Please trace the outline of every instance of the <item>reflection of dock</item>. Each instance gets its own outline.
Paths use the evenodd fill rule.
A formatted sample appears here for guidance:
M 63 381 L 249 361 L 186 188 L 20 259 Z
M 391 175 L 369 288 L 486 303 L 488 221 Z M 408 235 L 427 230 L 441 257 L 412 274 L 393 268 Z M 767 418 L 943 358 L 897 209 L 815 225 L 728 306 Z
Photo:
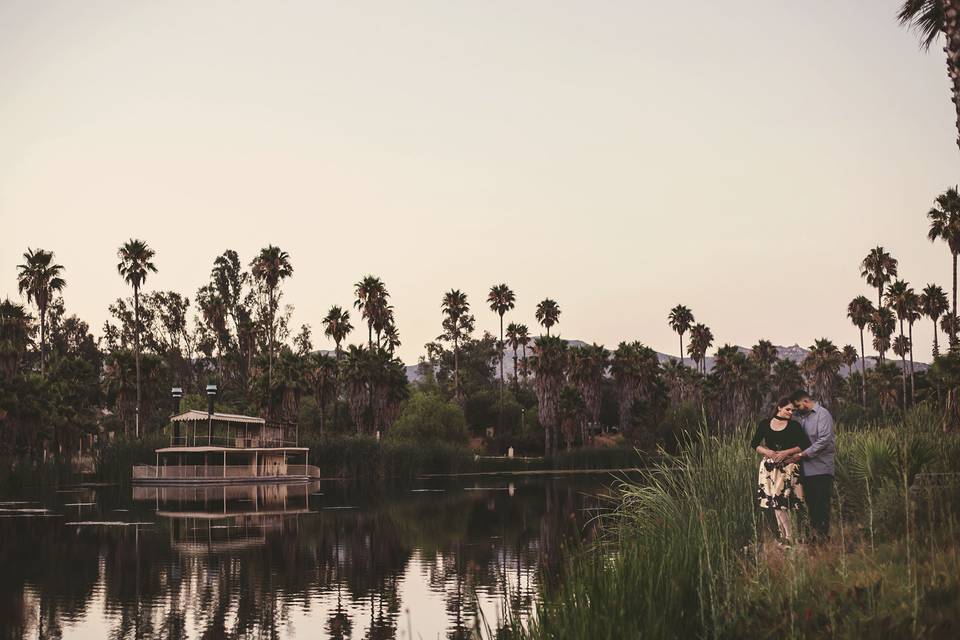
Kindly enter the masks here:
M 182 553 L 201 554 L 230 551 L 257 547 L 266 544 L 268 536 L 296 532 L 299 525 L 297 516 L 310 512 L 309 503 L 310 494 L 317 490 L 318 483 L 292 484 L 193 486 L 133 486 L 134 501 L 153 503 L 158 517 L 169 521 L 171 546 Z

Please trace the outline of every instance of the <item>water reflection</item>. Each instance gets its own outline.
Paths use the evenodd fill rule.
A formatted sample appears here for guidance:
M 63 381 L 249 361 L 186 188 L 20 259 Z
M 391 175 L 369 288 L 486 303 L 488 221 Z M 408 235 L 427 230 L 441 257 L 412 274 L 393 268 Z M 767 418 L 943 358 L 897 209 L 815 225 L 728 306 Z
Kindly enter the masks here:
M 81 489 L 39 497 L 12 496 L 10 500 L 39 502 L 0 511 L 0 638 L 232 638 L 251 637 L 408 638 L 467 638 L 481 620 L 495 630 L 506 601 L 516 610 L 530 611 L 539 583 L 553 575 L 568 546 L 591 534 L 585 522 L 599 506 L 609 478 L 455 479 L 388 491 L 327 482 L 313 484 L 192 488 Z

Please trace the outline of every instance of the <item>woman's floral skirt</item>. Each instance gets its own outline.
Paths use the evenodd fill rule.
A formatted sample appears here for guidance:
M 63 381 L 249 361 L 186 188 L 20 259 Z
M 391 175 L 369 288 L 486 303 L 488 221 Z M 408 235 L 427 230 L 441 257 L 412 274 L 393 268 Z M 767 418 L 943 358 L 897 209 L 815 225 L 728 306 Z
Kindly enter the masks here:
M 761 508 L 782 510 L 799 509 L 803 501 L 803 494 L 800 482 L 800 468 L 798 463 L 778 464 L 769 459 L 765 459 L 760 462 L 757 495 Z

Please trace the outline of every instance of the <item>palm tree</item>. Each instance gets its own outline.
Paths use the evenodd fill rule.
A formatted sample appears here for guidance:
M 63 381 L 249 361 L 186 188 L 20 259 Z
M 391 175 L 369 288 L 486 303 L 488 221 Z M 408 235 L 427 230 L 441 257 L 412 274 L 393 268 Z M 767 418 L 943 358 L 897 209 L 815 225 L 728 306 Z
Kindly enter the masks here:
M 522 366 L 524 381 L 525 383 L 528 373 L 526 347 L 530 343 L 529 330 L 525 324 L 519 324 L 517 327 L 517 341 L 522 351 Z
M 861 263 L 861 277 L 865 278 L 868 285 L 876 287 L 878 291 L 878 307 L 883 307 L 884 289 L 885 285 L 897 276 L 898 261 L 894 258 L 880 245 L 871 250 Z
M 771 378 L 771 383 L 775 397 L 781 397 L 786 396 L 803 387 L 804 383 L 802 372 L 800 366 L 792 360 L 784 358 L 776 361 L 773 367 L 773 372 Z
M 214 336 L 217 348 L 217 367 L 219 378 L 223 381 L 224 374 L 223 359 L 224 353 L 230 343 L 230 335 L 227 323 L 229 311 L 225 302 L 214 285 L 208 284 L 197 290 L 196 301 L 202 317 L 207 326 Z
M 443 322 L 444 333 L 442 337 L 453 343 L 454 359 L 454 395 L 459 401 L 460 397 L 459 370 L 459 347 L 461 340 L 471 332 L 473 327 L 473 316 L 469 314 L 470 307 L 466 294 L 457 289 L 453 289 L 443 295 L 441 306 L 445 318 Z
M 535 340 L 535 351 L 531 359 L 530 365 L 535 375 L 535 390 L 538 401 L 538 418 L 544 429 L 545 445 L 545 455 L 550 456 L 556 449 L 559 423 L 560 399 L 567 367 L 567 343 L 559 337 L 541 336 Z
M 875 310 L 870 300 L 866 297 L 861 295 L 853 299 L 849 304 L 847 310 L 847 315 L 853 324 L 858 327 L 860 335 L 860 345 L 861 375 L 863 378 L 863 383 L 861 386 L 861 397 L 863 406 L 866 406 L 866 383 L 864 329 L 868 325 Z
M 503 319 L 506 312 L 512 310 L 515 306 L 515 293 L 504 283 L 492 286 L 489 291 L 487 301 L 491 310 L 498 314 L 500 323 L 500 339 L 498 344 L 500 371 L 500 410 L 502 414 L 504 378 L 503 367 L 504 335 L 504 330 Z
M 920 307 L 922 314 L 931 319 L 933 323 L 933 356 L 939 355 L 938 332 L 937 321 L 949 308 L 949 303 L 946 294 L 940 286 L 932 284 L 928 284 L 924 289 L 920 297 Z
M 770 372 L 770 369 L 777 359 L 778 355 L 777 349 L 769 340 L 761 339 L 757 344 L 752 347 L 749 355 L 758 365 L 761 371 L 766 375 Z
M 948 75 L 951 85 L 953 106 L 957 116 L 956 125 L 960 133 L 960 24 L 958 24 L 958 12 L 960 12 L 960 4 L 955 0 L 904 0 L 898 14 L 899 22 L 903 25 L 914 28 L 919 34 L 921 45 L 927 51 L 942 33 L 944 40 Z M 960 146 L 960 136 L 956 141 Z
M 134 295 L 134 336 L 136 383 L 135 424 L 136 436 L 140 437 L 139 423 L 141 394 L 140 336 L 141 332 L 140 313 L 140 290 L 149 272 L 157 273 L 157 269 L 152 261 L 156 252 L 148 246 L 146 242 L 136 239 L 131 239 L 119 248 L 118 253 L 119 262 L 117 266 L 118 272 L 133 289 Z
M 829 407 L 833 407 L 834 390 L 837 384 L 838 372 L 842 364 L 842 355 L 838 348 L 828 339 L 823 338 L 815 341 L 803 362 L 803 368 L 815 393 L 823 403 Z
M 888 306 L 896 312 L 900 327 L 900 337 L 908 338 L 908 346 L 912 338 L 912 325 L 919 316 L 919 301 L 918 297 L 908 283 L 902 280 L 897 280 L 890 285 L 887 294 Z M 912 352 L 910 357 L 911 365 L 911 390 L 914 384 Z M 909 337 L 905 330 L 905 323 L 909 323 L 910 331 Z
M 610 353 L 601 345 L 593 345 L 570 349 L 569 374 L 570 382 L 574 385 L 584 402 L 588 418 L 594 427 L 599 423 L 601 403 L 601 387 L 604 375 L 606 371 Z M 587 434 L 582 434 L 585 443 Z
M 910 349 L 910 342 L 908 338 L 902 334 L 897 336 L 893 342 L 893 350 L 895 354 L 901 357 L 902 398 L 902 407 L 906 411 L 907 390 L 906 375 L 906 356 Z
M 391 320 L 383 330 L 383 348 L 392 356 L 397 348 L 401 345 L 400 335 L 396 326 Z
M 714 337 L 711 330 L 705 325 L 699 323 L 690 328 L 691 338 L 688 347 L 688 351 L 694 361 L 702 373 L 706 374 L 706 363 L 705 361 L 706 353 L 713 343 Z
M 896 320 L 893 311 L 886 307 L 882 307 L 875 310 L 871 317 L 869 325 L 870 330 L 874 337 L 873 344 L 878 353 L 879 361 L 885 361 L 885 353 L 890 347 L 890 341 L 896 327 Z
M 333 304 L 322 321 L 324 328 L 324 335 L 335 341 L 335 348 L 336 358 L 339 362 L 342 354 L 341 347 L 341 343 L 353 329 L 350 319 L 349 311 L 345 311 L 339 306 Z
M 620 432 L 629 436 L 634 436 L 634 414 L 635 404 L 638 398 L 652 392 L 654 379 L 659 376 L 659 364 L 656 353 L 647 346 L 635 341 L 630 343 L 621 342 L 610 358 L 610 372 L 616 387 L 618 402 L 618 419 Z
M 354 285 L 356 298 L 353 305 L 361 311 L 361 317 L 367 321 L 368 327 L 368 348 L 373 349 L 373 338 L 374 324 L 381 322 L 389 295 L 386 290 L 384 283 L 379 278 L 369 275 Z
M 324 435 L 326 407 L 331 397 L 336 397 L 336 384 L 338 372 L 338 360 L 321 353 L 313 353 L 307 356 L 307 379 L 314 392 L 316 402 L 320 417 L 320 436 Z
M 6 383 L 10 383 L 18 373 L 23 356 L 31 342 L 32 324 L 32 317 L 25 310 L 23 306 L 12 302 L 8 299 L 4 299 L 0 304 L 0 376 Z
M 960 195 L 955 187 L 949 189 L 937 197 L 935 205 L 927 214 L 930 224 L 928 239 L 933 242 L 939 239 L 947 243 L 952 259 L 951 273 L 953 285 L 952 296 L 952 313 L 957 314 L 957 258 L 960 251 Z M 957 341 L 957 337 L 954 332 L 950 337 L 950 344 L 954 345 Z
M 259 255 L 251 262 L 251 272 L 254 279 L 261 287 L 267 298 L 267 315 L 268 327 L 267 331 L 268 351 L 268 387 L 272 389 L 273 385 L 273 369 L 276 314 L 279 304 L 279 282 L 293 275 L 293 270 L 288 253 L 273 245 L 269 245 L 260 251 Z
M 26 293 L 28 302 L 35 303 L 38 310 L 40 329 L 40 348 L 41 376 L 46 377 L 46 333 L 47 311 L 50 303 L 55 294 L 60 292 L 66 287 L 66 282 L 61 276 L 64 266 L 52 262 L 54 257 L 54 253 L 39 249 L 35 250 L 28 248 L 23 255 L 25 263 L 18 266 L 18 289 L 21 294 Z
M 520 346 L 519 329 L 519 325 L 516 323 L 509 323 L 506 328 L 506 338 L 508 343 L 511 347 L 512 351 L 514 383 L 516 388 L 518 382 L 518 350 Z
M 842 363 L 848 367 L 848 377 L 852 375 L 853 371 L 853 366 L 857 363 L 858 357 L 857 349 L 853 346 L 848 344 L 844 346 L 841 352 Z
M 920 297 L 911 288 L 906 297 L 904 309 L 905 317 L 907 322 L 908 330 L 907 336 L 910 344 L 909 358 L 910 362 L 911 403 L 915 403 L 916 399 L 915 384 L 915 363 L 913 353 L 913 339 L 912 332 L 914 323 L 922 317 Z
M 546 328 L 546 336 L 550 336 L 550 328 L 559 322 L 559 318 L 561 311 L 556 301 L 546 298 L 537 305 L 535 316 L 539 323 Z
M 691 310 L 683 305 L 676 305 L 670 312 L 668 318 L 669 325 L 674 332 L 678 333 L 680 342 L 680 364 L 684 365 L 683 334 L 690 329 L 694 322 L 694 317 Z

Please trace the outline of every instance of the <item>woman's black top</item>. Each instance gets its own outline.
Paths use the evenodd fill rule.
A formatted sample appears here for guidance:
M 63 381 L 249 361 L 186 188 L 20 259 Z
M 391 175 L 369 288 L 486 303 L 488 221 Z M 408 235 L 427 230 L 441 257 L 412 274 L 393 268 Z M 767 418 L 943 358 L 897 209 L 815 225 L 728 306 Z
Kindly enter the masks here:
M 751 442 L 751 448 L 755 449 L 762 444 L 767 448 L 776 451 L 783 451 L 795 447 L 799 447 L 803 450 L 807 449 L 811 443 L 802 425 L 794 420 L 788 421 L 785 428 L 779 431 L 771 429 L 770 424 L 771 418 L 766 418 L 759 423 L 755 434 Z

